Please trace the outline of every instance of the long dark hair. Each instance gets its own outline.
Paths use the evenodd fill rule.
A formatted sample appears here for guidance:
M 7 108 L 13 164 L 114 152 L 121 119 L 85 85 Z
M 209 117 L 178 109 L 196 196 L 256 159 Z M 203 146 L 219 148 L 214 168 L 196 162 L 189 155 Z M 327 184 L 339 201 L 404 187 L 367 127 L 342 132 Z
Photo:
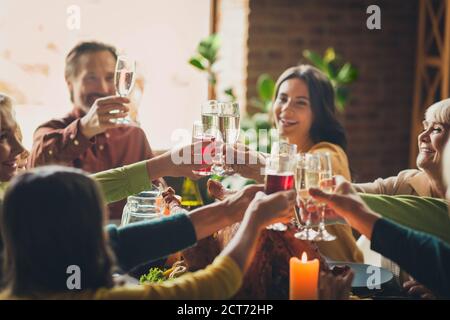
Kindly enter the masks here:
M 282 83 L 287 80 L 296 78 L 304 81 L 308 88 L 311 108 L 313 115 L 313 122 L 310 131 L 311 140 L 315 143 L 323 142 L 324 141 L 339 145 L 345 152 L 347 148 L 347 141 L 345 131 L 343 127 L 337 118 L 334 90 L 330 81 L 321 71 L 314 67 L 309 65 L 299 65 L 286 70 L 281 74 L 276 83 L 274 100 L 278 95 L 279 89 Z
M 19 175 L 13 179 L 6 192 L 3 205 L 3 211 L 0 215 L 0 226 L 4 244 L 4 283 L 13 296 L 32 296 L 37 293 L 59 293 L 68 291 L 67 282 L 69 277 L 68 266 L 77 265 L 81 272 L 81 290 L 90 290 L 113 286 L 112 273 L 114 258 L 106 242 L 103 226 L 105 209 L 103 198 L 96 183 L 81 171 L 76 169 L 56 166 L 50 166 L 39 168 Z

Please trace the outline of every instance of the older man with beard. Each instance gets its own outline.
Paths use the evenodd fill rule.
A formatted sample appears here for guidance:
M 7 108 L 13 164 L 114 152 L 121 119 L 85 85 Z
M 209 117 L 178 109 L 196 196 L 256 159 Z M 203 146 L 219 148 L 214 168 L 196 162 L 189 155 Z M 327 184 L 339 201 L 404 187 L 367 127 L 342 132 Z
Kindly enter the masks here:
M 134 125 L 123 125 L 116 123 L 114 119 L 126 117 L 129 111 L 126 104 L 130 102 L 128 98 L 115 96 L 114 76 L 117 54 L 115 48 L 105 44 L 94 42 L 83 42 L 74 47 L 66 57 L 65 77 L 73 106 L 73 110 L 63 118 L 51 120 L 39 126 L 34 134 L 34 142 L 28 165 L 30 167 L 57 163 L 82 169 L 88 172 L 94 173 L 152 158 L 153 154 L 148 141 L 142 129 Z M 117 219 L 121 217 L 124 201 L 120 201 L 109 205 L 111 219 Z

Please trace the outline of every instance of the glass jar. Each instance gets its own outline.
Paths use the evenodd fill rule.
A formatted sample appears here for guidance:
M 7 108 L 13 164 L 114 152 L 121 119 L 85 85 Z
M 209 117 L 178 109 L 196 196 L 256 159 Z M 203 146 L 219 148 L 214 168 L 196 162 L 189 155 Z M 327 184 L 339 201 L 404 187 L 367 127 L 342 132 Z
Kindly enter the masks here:
M 145 191 L 133 196 L 129 196 L 127 199 L 127 203 L 124 208 L 121 222 L 121 226 L 127 225 L 131 223 L 135 223 L 140 221 L 149 220 L 161 217 L 161 212 L 159 204 L 157 202 L 158 197 L 160 197 L 160 191 L 156 190 L 150 191 Z

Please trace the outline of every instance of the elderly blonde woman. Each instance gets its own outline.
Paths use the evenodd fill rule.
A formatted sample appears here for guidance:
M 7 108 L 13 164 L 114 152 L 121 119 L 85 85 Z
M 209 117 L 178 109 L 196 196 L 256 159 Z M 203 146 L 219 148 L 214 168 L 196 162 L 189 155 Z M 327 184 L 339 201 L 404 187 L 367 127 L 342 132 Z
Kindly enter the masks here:
M 450 298 L 450 245 L 439 238 L 429 234 L 413 230 L 381 217 L 366 205 L 352 187 L 350 183 L 338 177 L 338 183 L 334 194 L 325 193 L 317 189 L 310 190 L 310 194 L 319 201 L 325 203 L 336 213 L 342 217 L 353 227 L 372 240 L 372 249 L 393 260 L 423 284 L 442 297 Z M 450 199 L 450 147 L 449 143 L 443 151 L 444 162 L 443 175 L 447 187 L 446 194 L 447 201 Z
M 418 142 L 419 152 L 416 162 L 418 169 L 410 169 L 402 171 L 396 176 L 390 177 L 384 179 L 380 178 L 370 183 L 354 184 L 355 189 L 360 192 L 391 195 L 412 195 L 441 198 L 445 198 L 445 188 L 442 181 L 442 174 L 441 170 L 442 162 L 442 155 L 444 148 L 449 136 L 450 124 L 450 99 L 445 99 L 434 104 L 427 109 L 423 123 L 424 130 L 418 137 Z
M 418 137 L 418 142 L 419 152 L 416 162 L 418 169 L 410 169 L 401 171 L 398 175 L 383 179 L 379 178 L 373 182 L 367 183 L 354 184 L 355 189 L 359 192 L 375 194 L 396 195 L 414 195 L 424 197 L 445 198 L 445 188 L 443 184 L 442 173 L 442 156 L 444 148 L 449 136 L 450 124 L 450 99 L 445 99 L 430 106 L 425 113 L 425 119 L 423 122 L 423 130 Z M 419 288 L 417 283 L 406 274 L 399 269 L 397 265 L 384 258 L 382 260 L 382 266 L 391 269 L 399 278 L 400 283 L 409 291 L 419 291 L 425 294 L 426 290 L 423 288 Z

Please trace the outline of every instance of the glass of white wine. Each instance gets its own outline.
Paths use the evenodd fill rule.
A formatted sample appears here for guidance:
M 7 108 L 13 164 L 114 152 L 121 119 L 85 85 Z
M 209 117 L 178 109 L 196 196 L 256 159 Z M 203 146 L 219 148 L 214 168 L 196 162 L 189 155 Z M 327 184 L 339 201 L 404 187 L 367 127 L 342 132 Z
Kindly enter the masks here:
M 332 169 L 331 158 L 329 153 L 318 153 L 317 156 L 319 160 L 319 168 L 320 172 L 319 179 L 319 187 L 322 191 L 330 193 L 333 192 L 333 176 Z M 326 204 L 319 204 L 318 207 L 320 215 L 320 219 L 317 238 L 316 241 L 332 241 L 336 239 L 336 237 L 328 232 L 325 227 L 325 218 Z
M 136 67 L 136 62 L 132 59 L 127 56 L 120 55 L 122 56 L 118 56 L 116 65 L 114 81 L 117 95 L 121 97 L 128 97 L 128 96 L 132 90 L 135 83 Z M 115 123 L 127 124 L 131 122 L 131 120 L 129 116 L 126 117 L 117 119 L 116 118 Z M 114 110 L 110 113 L 118 113 L 118 110 Z
M 298 239 L 311 241 L 316 240 L 317 234 L 319 233 L 312 228 L 311 216 L 312 214 L 308 209 L 310 202 L 311 204 L 311 199 L 309 195 L 307 184 L 307 174 L 314 171 L 310 171 L 311 165 L 315 163 L 311 154 L 304 153 L 300 153 L 297 157 L 297 162 L 295 174 L 295 185 L 299 203 L 298 213 L 296 210 L 296 219 L 298 224 L 301 225 L 302 220 L 301 216 L 307 217 L 306 218 L 305 224 L 301 230 L 294 235 Z M 312 174 L 308 179 L 313 179 Z
M 221 137 L 224 144 L 233 145 L 237 142 L 240 132 L 240 110 L 238 102 L 220 102 L 219 105 L 218 126 Z M 234 173 L 234 171 L 231 166 L 227 165 L 226 161 L 224 159 L 223 153 L 222 151 L 219 158 L 220 162 L 216 165 L 216 171 L 218 168 L 218 173 L 222 175 L 230 175 Z

